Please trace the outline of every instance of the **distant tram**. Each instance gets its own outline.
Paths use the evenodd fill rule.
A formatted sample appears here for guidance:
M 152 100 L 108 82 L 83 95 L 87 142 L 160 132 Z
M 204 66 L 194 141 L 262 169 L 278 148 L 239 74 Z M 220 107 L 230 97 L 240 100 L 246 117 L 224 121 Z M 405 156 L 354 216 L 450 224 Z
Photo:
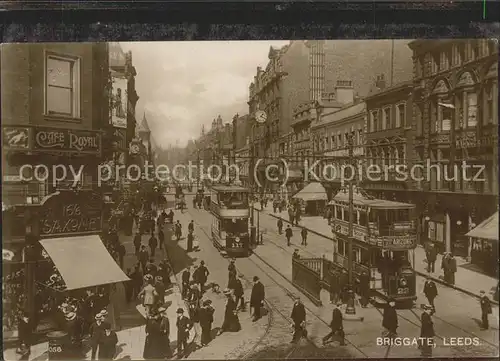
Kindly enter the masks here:
M 416 299 L 416 277 L 413 269 L 414 265 L 414 250 L 417 244 L 415 205 L 387 200 L 375 199 L 363 194 L 356 189 L 354 193 L 353 236 L 353 272 L 358 275 L 366 271 L 370 276 L 370 292 L 373 299 L 381 299 L 385 301 L 392 297 L 399 304 L 412 305 Z M 348 192 L 341 190 L 329 204 L 333 215 L 332 224 L 332 230 L 335 240 L 334 264 L 342 268 L 347 268 L 348 251 L 349 199 Z M 409 257 L 411 250 L 413 257 Z
M 210 199 L 211 203 L 210 211 L 213 216 L 213 220 L 211 228 L 211 233 L 213 244 L 221 253 L 230 256 L 248 256 L 250 252 L 249 217 L 250 216 L 249 203 L 249 189 L 232 185 L 214 185 L 211 189 Z

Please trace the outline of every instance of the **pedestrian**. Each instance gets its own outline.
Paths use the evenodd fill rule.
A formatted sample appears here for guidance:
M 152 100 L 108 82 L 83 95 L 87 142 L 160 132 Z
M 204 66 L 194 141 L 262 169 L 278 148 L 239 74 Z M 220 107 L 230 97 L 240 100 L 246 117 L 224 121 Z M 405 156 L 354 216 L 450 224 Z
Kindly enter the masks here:
M 135 266 L 130 278 L 131 278 L 131 280 L 133 291 L 132 298 L 130 299 L 134 299 L 137 297 L 141 290 L 143 282 L 143 274 L 139 263 L 138 262 Z
M 85 289 L 86 295 L 83 302 L 82 308 L 82 312 L 84 320 L 84 329 L 83 331 L 84 335 L 90 334 L 90 330 L 91 326 L 94 321 L 95 313 L 96 315 L 95 309 L 95 305 L 96 297 L 91 289 Z
M 194 209 L 198 208 L 196 207 L 197 205 L 197 201 L 196 197 L 193 197 L 192 202 L 193 206 L 193 210 Z
M 162 250 L 164 245 L 165 237 L 164 232 L 162 227 L 160 227 L 158 231 L 158 237 L 159 249 Z
M 153 232 L 152 230 L 151 236 L 148 243 L 151 251 L 151 257 L 153 257 L 154 259 L 155 255 L 156 249 L 158 245 L 158 241 Z
M 142 267 L 142 270 L 145 275 L 146 272 L 146 266 L 149 258 L 149 254 L 146 248 L 146 246 L 142 245 L 140 250 L 138 254 L 138 260 Z
M 209 274 L 210 274 L 206 266 L 205 267 L 205 263 L 202 259 L 198 268 L 198 282 L 201 294 L 203 294 L 205 290 L 205 285 L 207 281 Z
M 187 252 L 191 252 L 193 251 L 194 235 L 192 230 L 190 230 L 188 231 L 187 242 Z
M 257 321 L 261 316 L 261 308 L 263 307 L 263 303 L 265 298 L 265 290 L 263 285 L 257 276 L 254 276 L 253 279 L 254 284 L 253 285 L 250 300 L 250 307 L 253 308 L 253 322 Z
M 289 216 L 289 220 L 292 225 L 294 224 L 294 212 L 292 206 L 289 206 L 288 211 Z
M 307 246 L 307 239 L 308 231 L 304 226 L 301 231 L 302 241 L 302 243 L 300 244 Z
M 448 260 L 448 280 L 447 282 L 452 285 L 456 284 L 455 283 L 455 274 L 457 271 L 457 265 L 456 260 L 453 254 L 451 253 L 449 253 Z
M 366 308 L 369 302 L 370 286 L 370 276 L 367 271 L 363 271 L 359 277 L 359 285 L 360 303 L 363 308 Z
M 293 254 L 292 255 L 292 259 L 298 259 L 296 260 L 300 259 L 299 250 L 297 249 L 295 249 Z
M 142 238 L 140 231 L 138 230 L 135 236 L 134 237 L 133 243 L 135 248 L 135 254 L 138 255 L 141 246 Z
M 182 235 L 182 225 L 181 225 L 179 220 L 178 219 L 174 227 L 175 229 L 175 235 L 178 242 L 181 239 Z M 173 213 L 171 210 L 172 216 L 173 218 Z
M 398 318 L 397 313 L 395 307 L 395 303 L 394 299 L 389 299 L 384 309 L 382 325 L 387 331 L 389 337 L 395 337 L 397 334 L 398 322 Z
M 235 258 L 231 259 L 230 264 L 228 266 L 228 271 L 229 275 L 228 277 L 229 279 L 237 277 L 236 276 L 237 272 L 235 264 Z
M 76 307 L 72 307 L 69 312 L 65 314 L 66 324 L 66 329 L 68 334 L 69 340 L 69 346 L 70 350 L 71 358 L 77 359 L 82 357 L 82 350 L 83 328 L 83 319 L 76 314 Z
M 430 273 L 434 273 L 435 271 L 435 264 L 437 257 L 437 250 L 434 244 L 430 243 L 426 251 L 426 257 L 428 265 L 427 271 Z
M 322 341 L 324 346 L 328 340 L 334 337 L 337 337 L 339 341 L 341 346 L 345 346 L 345 335 L 343 327 L 343 319 L 341 311 L 339 308 L 342 304 L 341 302 L 334 303 L 334 308 L 332 314 L 332 319 L 330 325 L 331 332 L 324 337 Z
M 142 304 L 145 308 L 146 314 L 148 317 L 151 313 L 152 309 L 156 302 L 158 295 L 154 286 L 153 285 L 152 275 L 146 275 L 145 277 L 146 281 L 146 285 L 141 291 L 137 297 L 142 298 Z
M 201 308 L 199 312 L 199 320 L 202 331 L 201 338 L 201 347 L 206 346 L 211 340 L 211 334 L 212 324 L 214 320 L 213 316 L 215 311 L 213 307 L 211 306 L 212 302 L 211 300 L 204 300 Z
M 277 224 L 278 230 L 278 234 L 280 235 L 282 234 L 283 224 L 283 220 L 280 218 L 278 218 Z
M 193 232 L 194 232 L 194 220 L 191 220 L 189 224 L 188 225 L 188 231 Z
M 432 356 L 432 349 L 434 346 L 434 339 L 435 334 L 434 329 L 432 318 L 432 313 L 433 307 L 430 305 L 424 305 L 424 311 L 421 316 L 421 324 L 420 343 L 419 347 L 421 351 L 421 356 L 427 358 Z
M 198 320 L 198 311 L 200 306 L 201 294 L 199 288 L 197 284 L 192 284 L 190 287 L 187 300 L 189 307 L 189 314 L 190 318 L 193 322 L 197 322 Z M 194 276 L 194 271 L 193 274 Z
M 290 225 L 288 225 L 285 231 L 285 236 L 287 240 L 287 245 L 290 246 L 290 241 L 293 235 L 292 229 L 291 229 Z
M 241 280 L 243 276 L 239 274 L 238 278 L 235 279 L 233 293 L 234 291 L 234 295 L 237 307 L 238 310 L 245 311 L 245 307 L 244 292 L 243 285 Z
M 481 329 L 486 331 L 489 327 L 489 323 L 488 316 L 492 313 L 492 309 L 491 302 L 485 292 L 485 291 L 481 290 L 480 293 L 481 318 Z
M 274 200 L 273 203 L 273 213 L 276 214 L 278 206 L 278 204 L 277 200 Z
M 434 314 L 436 311 L 434 301 L 438 294 L 437 286 L 436 285 L 434 281 L 433 281 L 428 275 L 424 284 L 423 292 L 429 303 L 434 309 Z
M 190 319 L 184 315 L 184 310 L 181 308 L 177 308 L 177 319 L 176 323 L 177 329 L 177 357 L 182 359 L 182 356 L 186 356 L 188 344 L 189 333 L 193 325 Z
M 156 277 L 157 273 L 157 267 L 154 262 L 155 262 L 154 258 L 150 258 L 148 263 L 147 263 L 145 268 L 146 270 L 145 274 L 148 274 L 152 276 L 153 278 Z
M 104 333 L 104 329 L 103 327 L 104 317 L 100 314 L 95 315 L 95 320 L 91 326 L 90 331 L 91 339 L 90 337 L 91 353 L 91 360 L 95 360 L 95 359 L 101 338 Z
M 306 328 L 306 315 L 305 308 L 298 295 L 295 300 L 291 315 L 291 318 L 294 324 L 293 325 L 294 331 L 291 343 L 295 343 L 299 341 L 302 337 L 306 337 L 307 333 Z
M 31 347 L 33 340 L 33 334 L 32 330 L 33 328 L 32 323 L 29 316 L 28 316 L 27 312 L 22 312 L 19 319 L 18 328 L 18 332 L 19 346 L 17 352 L 23 356 L 23 358 L 28 359 L 31 352 Z
M 158 301 L 161 306 L 165 301 L 165 295 L 166 289 L 162 276 L 159 276 L 159 275 L 155 277 L 155 289 L 158 295 Z
M 187 299 L 188 294 L 190 285 L 191 274 L 190 270 L 192 269 L 188 268 L 187 269 L 183 271 L 181 278 L 182 288 L 181 292 L 183 299 Z
M 158 310 L 161 316 L 160 329 L 161 336 L 163 340 L 163 358 L 167 359 L 172 357 L 172 352 L 170 344 L 170 322 L 167 313 L 167 309 L 164 307 L 160 307 Z
M 119 243 L 117 247 L 118 254 L 120 267 L 122 270 L 124 267 L 124 258 L 126 254 L 126 249 L 123 243 Z
M 221 327 L 221 332 L 237 332 L 241 330 L 241 326 L 238 318 L 236 309 L 237 307 L 236 302 L 233 296 L 233 291 L 229 289 L 224 289 L 223 293 L 226 297 L 226 302 L 224 318 L 223 323 Z
M 144 345 L 143 358 L 146 359 L 162 359 L 164 356 L 164 350 L 165 346 L 164 341 L 164 336 L 161 330 L 161 317 L 157 310 L 152 310 L 151 314 L 148 316 L 145 330 L 146 334 L 145 347 Z
M 112 360 L 116 353 L 116 349 L 118 342 L 118 338 L 116 332 L 111 330 L 111 325 L 107 322 L 103 322 L 102 325 L 103 332 L 99 340 L 99 350 L 98 354 L 99 360 Z

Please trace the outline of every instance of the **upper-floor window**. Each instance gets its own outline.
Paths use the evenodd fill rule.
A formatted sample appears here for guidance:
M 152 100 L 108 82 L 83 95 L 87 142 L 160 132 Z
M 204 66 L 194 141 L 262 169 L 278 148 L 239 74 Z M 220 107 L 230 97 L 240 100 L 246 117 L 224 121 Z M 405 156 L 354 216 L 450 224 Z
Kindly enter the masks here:
M 464 128 L 476 127 L 477 123 L 477 93 L 470 91 L 465 91 L 462 100 L 463 101 L 462 105 L 463 113 L 462 111 L 463 118 L 463 122 Z
M 488 54 L 490 55 L 494 54 L 498 52 L 498 40 L 488 40 Z
M 440 57 L 440 64 L 439 68 L 441 71 L 448 70 L 450 66 L 451 54 L 451 49 L 446 49 L 445 51 L 441 52 Z
M 337 147 L 336 143 L 336 139 L 335 136 L 331 136 L 331 144 L 332 148 L 336 148 Z
M 440 70 L 439 66 L 440 64 L 439 54 L 431 54 L 431 73 L 434 74 L 438 73 Z
M 47 55 L 46 60 L 46 78 L 45 101 L 45 113 L 49 115 L 64 116 L 74 118 L 80 117 L 80 72 L 79 59 L 56 55 Z
M 401 103 L 396 106 L 396 114 L 395 127 L 398 128 L 406 125 L 406 116 L 405 118 L 406 112 L 406 107 L 405 103 Z
M 381 129 L 383 130 L 387 129 L 391 129 L 392 127 L 391 106 L 383 109 L 382 121 L 382 125 Z
M 379 118 L 379 111 L 377 110 L 375 110 L 370 112 L 370 130 L 371 132 L 375 132 L 378 131 L 379 123 L 378 116 Z
M 462 64 L 465 60 L 465 45 L 463 42 L 459 42 L 453 46 L 453 50 L 452 63 L 453 66 L 458 66 Z
M 484 88 L 484 101 L 485 103 L 483 115 L 483 120 L 484 124 L 496 123 L 495 122 L 496 116 L 494 106 L 494 83 L 492 82 L 488 82 Z
M 427 74 L 425 74 L 425 70 L 424 63 L 425 65 L 425 60 L 423 56 L 421 56 L 417 58 L 416 63 L 417 61 L 416 66 L 417 77 L 423 77 Z

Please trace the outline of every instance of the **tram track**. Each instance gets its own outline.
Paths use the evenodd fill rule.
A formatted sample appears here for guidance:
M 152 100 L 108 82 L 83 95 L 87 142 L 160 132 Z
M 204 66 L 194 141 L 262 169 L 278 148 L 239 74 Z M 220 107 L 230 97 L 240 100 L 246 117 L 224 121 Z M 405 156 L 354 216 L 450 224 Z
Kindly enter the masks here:
M 264 301 L 268 311 L 268 322 L 264 334 L 259 337 L 253 346 L 238 357 L 240 359 L 249 359 L 256 353 L 261 346 L 265 346 L 266 340 L 271 336 L 276 337 L 276 333 L 281 333 L 285 330 L 289 330 L 285 333 L 288 339 L 290 336 L 290 326 L 293 322 L 289 317 L 272 302 L 268 296 Z M 299 341 L 287 349 L 282 359 L 289 359 L 293 356 L 299 345 Z M 192 216 L 194 222 L 209 240 L 211 239 L 210 234 L 206 231 L 205 226 L 196 220 L 193 214 L 188 209 L 188 213 Z M 251 283 L 251 280 L 247 277 L 244 274 L 239 267 L 235 267 L 246 283 Z M 311 339 L 306 337 L 307 342 L 315 348 L 320 349 Z M 281 320 L 287 321 L 285 323 L 281 322 L 275 318 L 276 314 L 280 316 Z M 259 266 L 255 264 L 258 268 L 270 278 L 265 270 L 264 270 Z M 280 287 L 281 290 L 286 290 L 287 296 L 292 297 L 285 288 Z M 273 282 L 278 286 L 280 286 L 277 282 Z

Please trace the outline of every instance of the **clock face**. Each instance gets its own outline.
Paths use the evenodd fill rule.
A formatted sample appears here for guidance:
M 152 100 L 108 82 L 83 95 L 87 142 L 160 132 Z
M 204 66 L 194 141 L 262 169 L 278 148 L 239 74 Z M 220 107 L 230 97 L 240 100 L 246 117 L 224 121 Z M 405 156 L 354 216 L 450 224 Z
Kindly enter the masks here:
M 258 110 L 255 114 L 255 118 L 258 123 L 264 123 L 267 119 L 267 115 L 264 111 L 260 110 Z
M 137 145 L 132 145 L 131 148 L 131 152 L 134 153 L 139 153 L 139 146 Z

